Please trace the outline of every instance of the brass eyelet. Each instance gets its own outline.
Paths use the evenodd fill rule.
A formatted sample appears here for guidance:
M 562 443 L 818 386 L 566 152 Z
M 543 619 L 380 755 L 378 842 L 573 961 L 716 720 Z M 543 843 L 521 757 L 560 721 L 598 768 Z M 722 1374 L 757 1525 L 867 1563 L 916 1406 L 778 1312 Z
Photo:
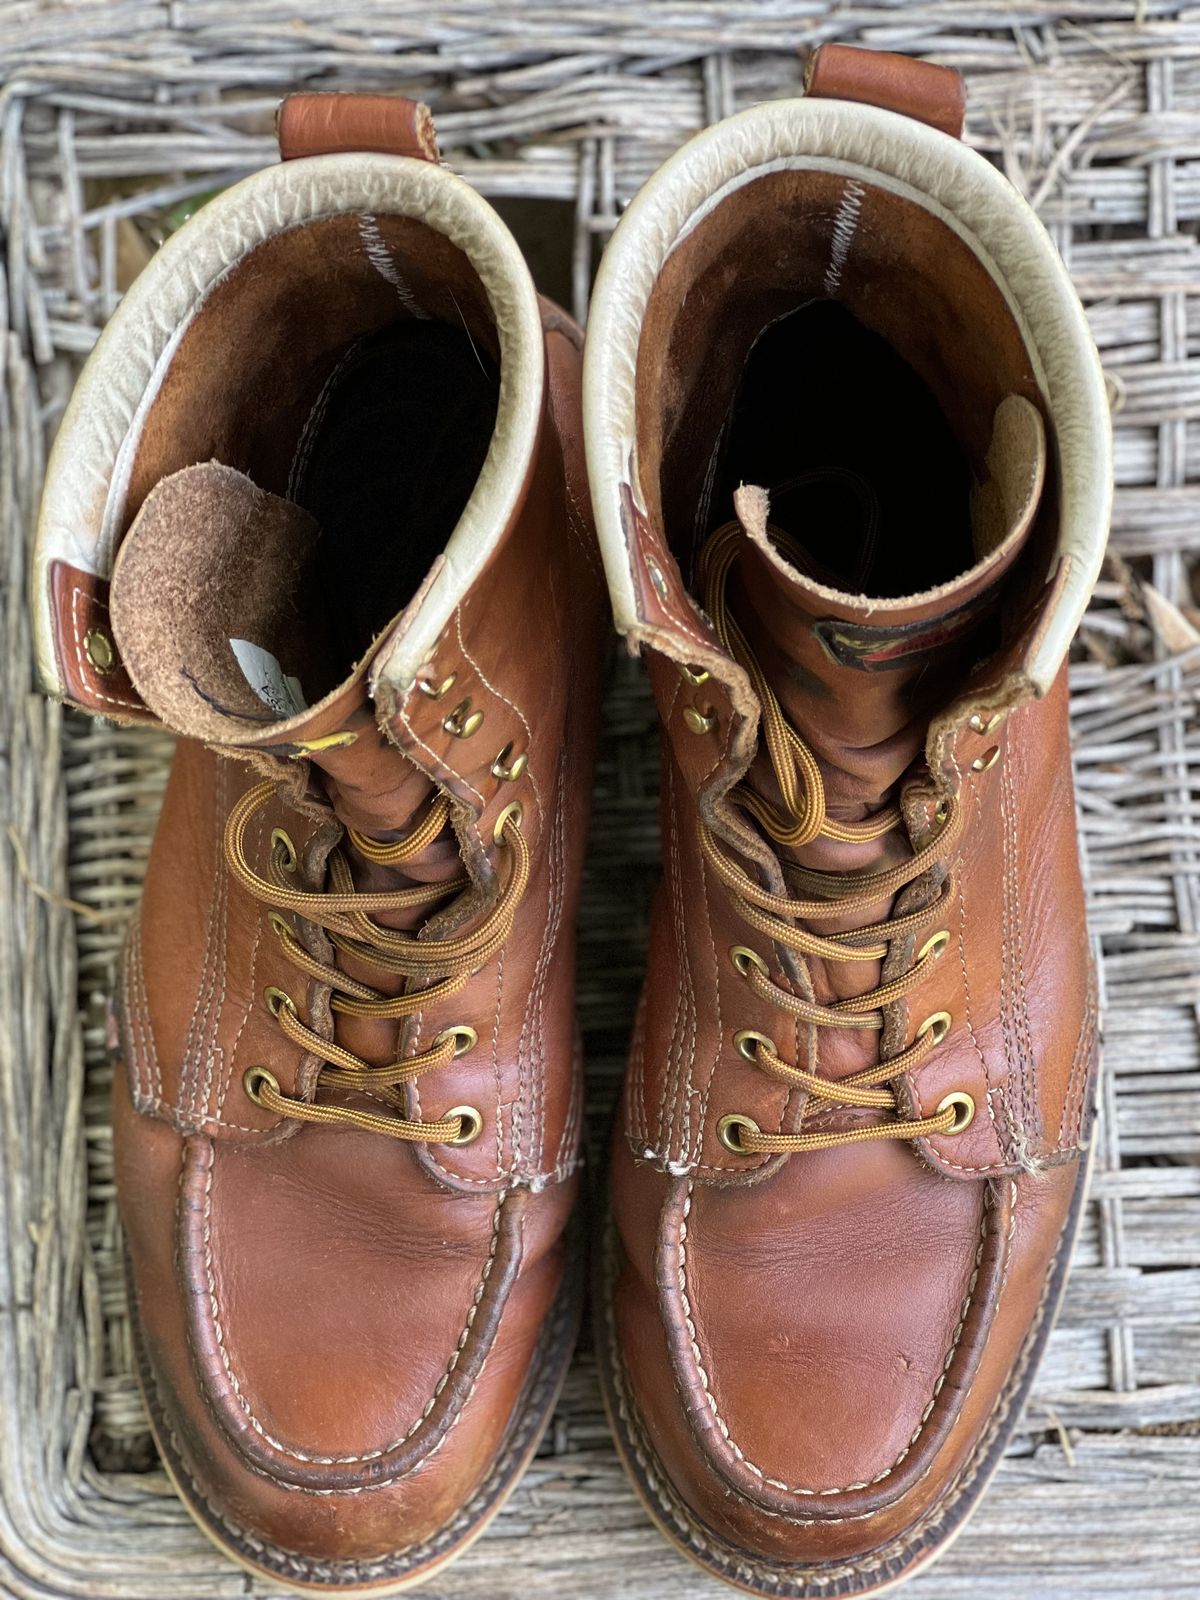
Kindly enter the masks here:
M 755 969 L 764 977 L 769 977 L 769 969 L 765 961 L 753 950 L 743 946 L 735 945 L 729 951 L 731 962 L 739 974 L 744 978 L 749 976 L 751 968 Z
M 775 1042 L 765 1035 L 754 1030 L 740 1030 L 733 1035 L 733 1042 L 739 1053 L 744 1059 L 757 1064 L 756 1044 L 761 1044 L 772 1054 L 778 1054 Z
M 995 745 L 971 762 L 972 771 L 983 772 L 988 770 L 996 763 L 1000 756 L 1000 747 Z
M 444 1114 L 446 1119 L 457 1117 L 461 1121 L 459 1134 L 443 1142 L 451 1145 L 462 1146 L 472 1144 L 483 1129 L 483 1119 L 481 1113 L 472 1106 L 455 1106 Z
M 519 800 L 505 806 L 498 816 L 493 831 L 494 842 L 498 844 L 502 842 L 505 825 L 510 818 L 519 828 L 523 818 L 523 805 Z
M 289 873 L 293 873 L 297 870 L 298 862 L 298 857 L 295 845 L 288 833 L 279 827 L 271 832 L 271 843 L 272 849 L 278 848 L 283 851 L 284 859 L 282 863 L 283 870 Z
M 280 939 L 293 937 L 293 930 L 283 915 L 277 911 L 272 910 L 268 914 L 268 924 Z
M 243 1088 L 248 1098 L 255 1104 L 265 1109 L 269 1109 L 261 1098 L 261 1090 L 264 1085 L 276 1094 L 280 1094 L 280 1086 L 274 1075 L 265 1067 L 256 1065 L 248 1068 L 243 1075 Z
M 471 737 L 481 725 L 484 719 L 483 711 L 470 711 L 471 700 L 467 696 L 445 718 L 442 725 L 445 731 L 457 738 L 464 739 Z
M 681 666 L 681 671 L 684 677 L 693 684 L 698 686 L 709 680 L 710 676 L 709 671 L 693 664 L 685 664 Z
M 935 813 L 935 820 L 939 823 L 943 824 L 947 821 L 950 809 L 948 801 L 944 799 L 938 803 Z
M 528 761 L 528 754 L 523 752 L 510 762 L 513 744 L 510 740 L 497 755 L 490 769 L 492 776 L 501 781 L 516 781 L 525 769 Z
M 417 678 L 417 686 L 421 693 L 431 700 L 439 700 L 445 696 L 456 682 L 457 676 L 456 672 L 451 672 L 439 682 L 435 682 L 428 678 Z
M 941 955 L 950 942 L 950 933 L 944 929 L 935 933 L 923 944 L 916 957 L 916 961 L 918 965 L 927 958 L 935 959 Z
M 293 1017 L 298 1017 L 297 1007 L 291 996 L 281 989 L 275 986 L 268 986 L 264 991 L 264 1000 L 273 1017 L 278 1017 L 281 1010 L 286 1008 Z
M 946 1095 L 939 1103 L 934 1114 L 940 1114 L 953 1106 L 956 1110 L 956 1120 L 946 1132 L 947 1135 L 958 1134 L 967 1128 L 973 1120 L 975 1113 L 975 1102 L 973 1097 L 965 1091 L 956 1091 Z
M 724 1114 L 717 1123 L 717 1134 L 722 1145 L 728 1150 L 736 1154 L 745 1155 L 749 1153 L 742 1144 L 737 1130 L 742 1129 L 754 1134 L 762 1132 L 758 1124 L 751 1118 L 738 1114 Z
M 950 1030 L 953 1020 L 951 1014 L 945 1011 L 939 1011 L 926 1018 L 916 1031 L 915 1039 L 919 1039 L 932 1030 L 933 1034 L 934 1045 L 940 1044 Z
M 1002 711 L 998 711 L 986 717 L 978 713 L 974 714 L 969 718 L 968 725 L 972 732 L 982 735 L 990 734 L 1003 722 L 1005 713 Z
M 468 1025 L 462 1024 L 451 1026 L 440 1031 L 433 1040 L 431 1048 L 435 1048 L 451 1039 L 455 1040 L 454 1057 L 463 1056 L 474 1047 L 478 1040 L 477 1031 Z
M 98 628 L 91 628 L 85 635 L 83 643 L 85 653 L 90 664 L 99 675 L 106 676 L 113 672 L 117 665 L 116 651 L 112 641 L 104 631 Z
M 703 711 L 694 705 L 686 705 L 683 711 L 683 715 L 685 722 L 691 731 L 700 735 L 708 734 L 716 728 L 718 719 L 716 714 L 711 707 Z

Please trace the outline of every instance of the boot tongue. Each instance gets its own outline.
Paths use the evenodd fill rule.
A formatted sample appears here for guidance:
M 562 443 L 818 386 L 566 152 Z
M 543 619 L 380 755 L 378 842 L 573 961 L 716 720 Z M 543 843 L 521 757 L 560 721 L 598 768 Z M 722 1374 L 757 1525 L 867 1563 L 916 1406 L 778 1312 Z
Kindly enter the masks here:
M 961 575 L 922 594 L 896 599 L 849 593 L 831 583 L 808 556 L 801 541 L 771 526 L 767 492 L 743 486 L 733 502 L 746 539 L 730 593 L 731 607 L 785 713 L 817 757 L 825 782 L 827 811 L 836 819 L 855 822 L 889 802 L 902 775 L 922 750 L 931 714 L 949 699 L 966 666 L 987 649 L 1004 578 L 1025 545 L 1036 513 L 1045 471 L 1044 429 L 1038 411 L 1016 395 L 998 407 L 984 478 L 971 495 L 971 533 L 975 563 Z M 846 508 L 848 542 L 870 543 L 869 510 L 854 485 L 837 497 L 838 485 L 821 485 L 820 505 L 824 514 L 839 503 Z M 752 770 L 750 783 L 773 799 L 774 778 L 765 749 Z M 802 489 L 789 490 L 792 528 L 803 526 Z M 869 557 L 855 577 L 869 590 Z
M 112 579 L 110 601 L 113 629 L 132 681 L 148 707 L 175 733 L 218 745 L 262 752 L 286 762 L 303 750 L 312 779 L 346 827 L 387 839 L 407 832 L 430 798 L 430 780 L 380 732 L 366 686 L 370 649 L 349 675 L 336 650 L 328 600 L 313 577 L 319 526 L 299 505 L 265 491 L 230 467 L 214 462 L 183 469 L 155 485 L 119 548 Z M 413 869 L 429 882 L 459 871 L 458 851 L 452 838 L 438 841 Z

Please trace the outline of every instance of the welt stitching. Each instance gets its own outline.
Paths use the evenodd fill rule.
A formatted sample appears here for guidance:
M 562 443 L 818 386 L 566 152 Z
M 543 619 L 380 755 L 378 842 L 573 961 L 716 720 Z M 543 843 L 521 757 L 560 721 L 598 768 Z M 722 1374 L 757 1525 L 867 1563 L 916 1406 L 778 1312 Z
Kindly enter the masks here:
M 687 1218 L 691 1209 L 694 1181 L 690 1179 L 679 1232 L 679 1257 L 678 1280 L 684 1315 L 694 1359 L 710 1412 L 725 1440 L 741 1464 L 766 1484 L 782 1491 L 808 1497 L 825 1497 L 867 1489 L 885 1480 L 902 1464 L 923 1433 L 945 1383 L 973 1302 L 987 1237 L 988 1216 L 986 1206 L 981 1222 L 973 1269 L 961 1304 L 959 1320 L 931 1395 L 907 1444 L 890 1466 L 870 1479 L 837 1488 L 812 1489 L 791 1485 L 770 1476 L 748 1458 L 734 1441 L 716 1403 L 703 1362 L 687 1289 L 687 1265 L 686 1256 Z
M 1012 941 L 1012 885 L 1009 829 L 1010 819 L 1003 773 L 1000 786 L 1001 854 L 1001 911 L 1002 923 L 1000 1010 L 1001 1031 L 1006 1071 L 1003 1083 L 1004 1101 L 1015 1138 L 1019 1137 L 1023 1145 L 1027 1138 L 1027 1129 L 1019 1053 L 1016 1037 L 1014 960 Z
M 466 646 L 462 631 L 461 605 L 455 608 L 455 626 L 458 642 L 463 656 L 471 665 L 482 684 L 494 697 L 510 707 L 519 720 L 525 733 L 527 750 L 531 748 L 534 741 L 529 721 L 513 700 L 490 681 L 481 665 Z M 545 811 L 532 760 L 526 768 L 537 808 L 540 824 L 545 827 Z
M 204 1263 L 213 1325 L 226 1374 L 240 1406 L 251 1425 L 270 1447 L 288 1458 L 316 1465 L 356 1465 L 379 1459 L 407 1442 L 425 1422 L 454 1371 L 468 1338 L 492 1269 L 498 1248 L 501 1213 L 508 1191 L 500 1191 L 493 1216 L 490 1249 L 462 1330 L 447 1365 L 422 1412 L 405 1434 L 383 1447 L 357 1455 L 313 1455 L 290 1448 L 276 1439 L 264 1428 L 244 1394 L 234 1370 L 226 1347 L 218 1300 L 211 1239 L 211 1197 L 214 1163 L 210 1162 L 206 1178 L 203 1220 Z

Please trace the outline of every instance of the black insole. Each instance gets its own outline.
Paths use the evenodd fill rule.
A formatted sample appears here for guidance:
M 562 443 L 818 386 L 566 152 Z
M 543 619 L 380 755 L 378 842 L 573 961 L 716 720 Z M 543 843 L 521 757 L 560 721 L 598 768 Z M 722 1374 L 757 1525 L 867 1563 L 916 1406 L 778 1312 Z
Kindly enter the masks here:
M 801 545 L 808 574 L 831 586 L 884 599 L 910 594 L 954 578 L 974 563 L 969 514 L 969 472 L 965 457 L 932 393 L 890 345 L 835 302 L 813 302 L 779 320 L 761 333 L 748 358 L 726 433 L 712 507 L 713 528 L 732 516 L 732 493 L 742 482 L 770 490 L 771 520 Z
M 462 329 L 434 321 L 406 320 L 353 345 L 335 370 L 313 412 L 298 454 L 290 495 L 312 515 L 320 529 L 309 593 L 327 615 L 335 661 L 328 663 L 329 683 L 306 685 L 311 699 L 336 683 L 363 654 L 374 637 L 411 599 L 455 528 L 482 469 L 495 422 L 500 377 L 493 361 Z

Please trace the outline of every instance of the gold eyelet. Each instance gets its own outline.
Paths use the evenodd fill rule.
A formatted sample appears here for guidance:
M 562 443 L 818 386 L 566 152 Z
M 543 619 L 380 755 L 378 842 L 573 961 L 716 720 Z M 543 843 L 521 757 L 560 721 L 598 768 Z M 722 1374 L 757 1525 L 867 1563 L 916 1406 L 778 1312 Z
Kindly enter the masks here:
M 934 1045 L 940 1044 L 950 1030 L 953 1020 L 951 1014 L 945 1011 L 939 1011 L 926 1018 L 916 1031 L 915 1039 L 919 1039 L 932 1030 L 934 1037 Z
M 283 939 L 293 936 L 293 931 L 283 914 L 273 910 L 268 913 L 268 921 L 269 925 L 279 938 Z
M 268 986 L 264 991 L 264 1000 L 273 1017 L 278 1017 L 281 1010 L 286 1008 L 293 1017 L 298 1017 L 297 1007 L 291 996 L 281 989 L 274 986 Z
M 982 735 L 990 734 L 1003 722 L 1005 713 L 999 710 L 986 718 L 978 712 L 969 718 L 968 725 L 972 732 Z
M 455 1040 L 454 1057 L 463 1056 L 476 1045 L 478 1038 L 476 1031 L 468 1025 L 453 1025 L 440 1031 L 432 1041 L 432 1049 L 451 1039 Z
M 988 770 L 998 761 L 1000 754 L 1000 747 L 997 745 L 992 747 L 979 757 L 972 761 L 971 766 L 974 772 L 983 772 Z
M 462 1146 L 471 1144 L 479 1135 L 483 1127 L 483 1119 L 481 1113 L 472 1106 L 455 1106 L 444 1114 L 445 1119 L 457 1117 L 460 1121 L 460 1133 L 444 1142 L 451 1145 Z
M 927 958 L 935 959 L 941 955 L 950 941 L 950 933 L 945 930 L 939 930 L 928 939 L 917 953 L 916 961 L 918 965 Z
M 939 823 L 943 824 L 947 821 L 950 809 L 948 801 L 944 799 L 938 803 L 935 813 L 935 820 Z
M 703 711 L 692 705 L 684 706 L 683 714 L 685 722 L 691 731 L 697 734 L 703 735 L 711 732 L 716 728 L 718 719 L 711 707 Z
M 698 686 L 709 680 L 710 676 L 709 671 L 693 664 L 684 664 L 680 669 L 685 678 L 693 684 Z
M 263 1066 L 250 1066 L 243 1075 L 243 1088 L 247 1096 L 254 1104 L 269 1110 L 261 1098 L 261 1089 L 264 1085 L 277 1095 L 280 1091 L 280 1086 L 274 1075 Z
M 484 719 L 483 711 L 470 711 L 470 698 L 466 697 L 445 718 L 442 725 L 445 731 L 460 739 L 469 738 L 479 729 Z
M 432 700 L 439 700 L 445 696 L 453 686 L 456 681 L 457 676 L 456 672 L 451 672 L 437 684 L 428 678 L 417 678 L 417 686 L 421 693 Z
M 506 822 L 511 818 L 519 828 L 523 818 L 523 805 L 519 800 L 505 806 L 498 816 L 493 831 L 494 842 L 498 844 L 502 842 L 503 835 Z
M 528 759 L 527 753 L 523 752 L 510 762 L 513 744 L 510 740 L 498 754 L 490 769 L 493 776 L 500 781 L 516 781 L 525 769 Z
M 755 969 L 764 977 L 769 977 L 769 969 L 766 963 L 755 951 L 743 946 L 735 945 L 729 951 L 730 958 L 734 967 L 743 978 L 748 977 L 751 968 Z
M 717 1134 L 722 1145 L 731 1152 L 742 1155 L 750 1154 L 741 1143 L 740 1136 L 735 1130 L 742 1129 L 754 1134 L 762 1132 L 758 1124 L 750 1118 L 739 1114 L 724 1114 L 717 1123 Z
M 271 845 L 273 850 L 278 847 L 283 851 L 284 857 L 282 864 L 283 870 L 289 873 L 293 873 L 297 870 L 298 856 L 294 843 L 286 831 L 280 828 L 275 828 L 271 834 Z
M 90 664 L 99 675 L 106 676 L 113 672 L 118 664 L 114 645 L 108 635 L 99 628 L 92 628 L 86 634 L 83 641 L 84 649 Z
M 746 1060 L 756 1064 L 757 1060 L 756 1044 L 761 1044 L 772 1054 L 778 1054 L 775 1042 L 765 1035 L 754 1030 L 740 1030 L 733 1035 L 733 1042 L 739 1053 Z
M 975 1102 L 973 1097 L 965 1091 L 956 1091 L 947 1095 L 939 1103 L 934 1114 L 939 1114 L 952 1107 L 956 1108 L 956 1120 L 946 1132 L 947 1135 L 958 1134 L 967 1128 L 973 1120 L 975 1112 Z

